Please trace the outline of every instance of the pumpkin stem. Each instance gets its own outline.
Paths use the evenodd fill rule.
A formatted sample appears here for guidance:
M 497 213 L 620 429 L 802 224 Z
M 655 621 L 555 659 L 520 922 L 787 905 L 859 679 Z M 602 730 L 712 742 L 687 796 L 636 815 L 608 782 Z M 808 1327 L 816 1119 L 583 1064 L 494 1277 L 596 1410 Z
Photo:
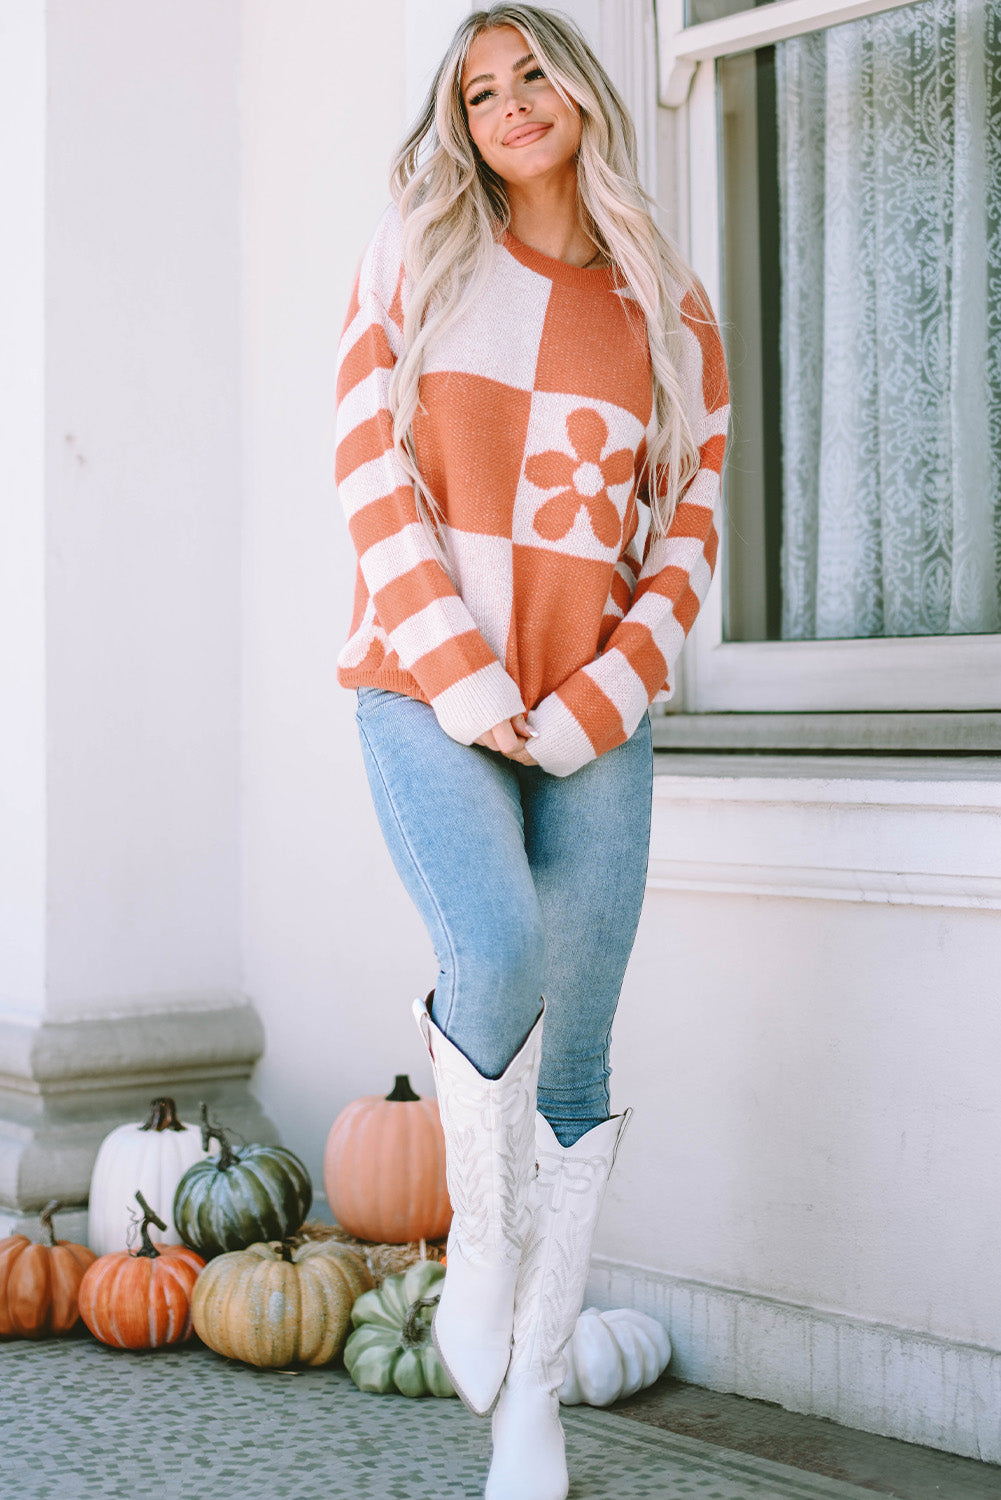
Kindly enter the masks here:
M 151 1101 L 149 1114 L 144 1124 L 138 1128 L 143 1131 L 153 1131 L 160 1132 L 165 1130 L 182 1131 L 186 1128 L 177 1116 L 175 1103 L 173 1099 L 165 1096 L 156 1098 Z
M 59 1200 L 50 1200 L 39 1213 L 39 1221 L 42 1229 L 48 1234 L 48 1247 L 54 1247 L 57 1242 L 51 1216 L 62 1207 Z
M 401 1332 L 402 1344 L 407 1348 L 421 1345 L 427 1341 L 429 1324 L 421 1315 L 424 1309 L 435 1307 L 439 1301 L 440 1293 L 430 1298 L 419 1299 L 409 1306 Z
M 282 1261 L 286 1263 L 290 1263 L 294 1261 L 294 1257 L 293 1252 L 297 1243 L 296 1238 L 285 1238 L 281 1243 Z
M 217 1141 L 220 1147 L 216 1164 L 218 1170 L 225 1171 L 237 1162 L 238 1158 L 223 1127 L 209 1121 L 207 1104 L 203 1101 L 200 1106 L 202 1121 L 201 1132 L 203 1150 L 208 1151 L 212 1140 Z
M 396 1075 L 394 1089 L 386 1097 L 386 1102 L 412 1102 L 419 1101 L 420 1097 L 413 1089 L 408 1075 Z
M 152 1223 L 166 1233 L 167 1226 L 163 1221 L 148 1204 L 141 1192 L 137 1190 L 135 1197 L 144 1214 L 141 1226 L 142 1245 L 136 1253 L 136 1257 L 158 1258 L 160 1253 L 153 1244 L 149 1234 L 148 1224 Z

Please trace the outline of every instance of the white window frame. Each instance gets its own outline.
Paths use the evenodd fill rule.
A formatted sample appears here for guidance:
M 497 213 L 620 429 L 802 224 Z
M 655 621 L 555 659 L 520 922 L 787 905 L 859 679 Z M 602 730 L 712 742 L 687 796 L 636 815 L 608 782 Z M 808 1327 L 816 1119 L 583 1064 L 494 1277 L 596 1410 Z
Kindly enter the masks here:
M 723 639 L 723 604 L 720 567 L 687 645 L 674 706 L 683 713 L 789 713 L 995 710 L 1001 707 L 1001 635 L 915 637 L 793 642 L 728 642 Z M 683 114 L 687 128 L 689 251 L 715 307 L 720 305 L 721 271 L 716 59 L 812 31 L 917 2 L 913 0 L 782 0 L 699 25 L 684 26 L 684 0 L 658 0 L 659 103 Z

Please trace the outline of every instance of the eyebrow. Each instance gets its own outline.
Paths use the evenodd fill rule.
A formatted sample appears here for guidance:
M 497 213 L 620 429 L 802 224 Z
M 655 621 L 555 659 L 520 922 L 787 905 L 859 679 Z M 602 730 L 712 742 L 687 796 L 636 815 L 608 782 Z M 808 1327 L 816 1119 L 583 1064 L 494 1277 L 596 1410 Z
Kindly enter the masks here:
M 464 87 L 464 91 L 476 84 L 483 81 L 494 81 L 495 75 L 491 73 L 478 75 L 474 78 L 468 81 Z M 528 63 L 535 61 L 534 55 L 530 53 L 516 61 L 512 66 L 512 72 L 517 72 Z

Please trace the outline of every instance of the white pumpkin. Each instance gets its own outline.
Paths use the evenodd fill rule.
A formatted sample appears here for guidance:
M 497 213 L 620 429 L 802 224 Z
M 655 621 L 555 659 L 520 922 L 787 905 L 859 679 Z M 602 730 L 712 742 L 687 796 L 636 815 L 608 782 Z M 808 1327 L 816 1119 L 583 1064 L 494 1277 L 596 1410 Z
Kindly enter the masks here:
M 567 1350 L 567 1373 L 559 1392 L 560 1402 L 567 1405 L 583 1403 L 598 1407 L 605 1407 L 653 1383 L 667 1366 L 672 1353 L 667 1330 L 655 1319 L 637 1310 L 625 1308 L 601 1312 L 591 1307 L 580 1314 Z
M 135 1241 L 135 1203 L 138 1190 L 168 1226 L 166 1233 L 158 1236 L 159 1243 L 176 1244 L 182 1243 L 172 1218 L 174 1195 L 181 1177 L 192 1164 L 210 1154 L 203 1148 L 201 1129 L 180 1122 L 172 1098 L 153 1099 L 147 1120 L 141 1124 L 129 1123 L 112 1130 L 99 1147 L 91 1180 L 88 1223 L 88 1243 L 99 1256 L 129 1248 L 130 1235 Z

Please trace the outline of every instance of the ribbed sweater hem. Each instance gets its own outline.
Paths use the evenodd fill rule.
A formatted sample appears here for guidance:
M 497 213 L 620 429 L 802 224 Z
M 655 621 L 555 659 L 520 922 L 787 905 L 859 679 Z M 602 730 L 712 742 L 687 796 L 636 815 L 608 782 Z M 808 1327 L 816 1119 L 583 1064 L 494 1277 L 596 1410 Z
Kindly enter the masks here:
M 355 689 L 362 687 L 370 687 L 388 690 L 416 699 L 426 704 L 431 704 L 429 700 L 409 673 L 396 669 L 369 671 L 357 668 L 339 668 L 336 674 L 338 684 L 344 688 Z

